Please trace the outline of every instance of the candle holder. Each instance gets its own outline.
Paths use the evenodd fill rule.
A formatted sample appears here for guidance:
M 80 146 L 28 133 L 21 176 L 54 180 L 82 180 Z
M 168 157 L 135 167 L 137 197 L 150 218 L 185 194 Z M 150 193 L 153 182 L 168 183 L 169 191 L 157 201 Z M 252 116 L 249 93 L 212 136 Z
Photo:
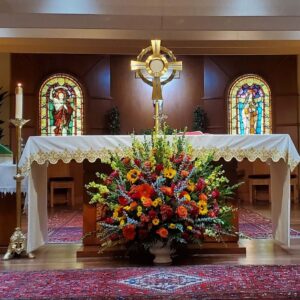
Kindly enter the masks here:
M 21 154 L 22 128 L 29 121 L 21 118 L 17 118 L 9 121 L 16 126 L 16 140 L 17 144 L 16 159 L 16 175 L 13 177 L 16 181 L 16 205 L 17 225 L 14 232 L 10 238 L 10 242 L 6 253 L 3 258 L 3 260 L 8 260 L 13 258 L 19 256 L 30 258 L 34 258 L 33 254 L 27 252 L 27 239 L 21 228 L 21 213 L 22 215 L 21 206 L 21 196 L 22 198 L 21 184 L 24 177 L 21 173 L 19 166 L 19 162 Z

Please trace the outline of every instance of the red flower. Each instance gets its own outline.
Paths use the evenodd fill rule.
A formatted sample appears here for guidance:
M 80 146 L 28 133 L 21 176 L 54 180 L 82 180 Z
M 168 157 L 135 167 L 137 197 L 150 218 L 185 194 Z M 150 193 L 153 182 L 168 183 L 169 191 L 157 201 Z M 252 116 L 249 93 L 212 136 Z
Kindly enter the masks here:
M 181 154 L 179 156 L 174 158 L 174 163 L 178 164 L 181 163 L 184 157 L 184 156 L 185 155 Z
M 135 227 L 133 224 L 129 224 L 129 225 L 124 226 L 122 230 L 123 236 L 124 236 L 126 240 L 134 240 L 136 234 Z
M 196 185 L 196 189 L 199 191 L 201 191 L 205 188 L 206 184 L 204 179 L 202 178 L 200 178 L 197 183 Z
M 114 178 L 118 176 L 119 176 L 119 172 L 117 171 L 113 171 L 109 176 L 109 177 Z
M 191 212 L 190 210 L 191 215 L 196 216 L 199 214 L 199 208 L 195 202 L 193 201 L 189 202 L 189 203 L 191 206 Z
M 158 175 L 154 173 L 151 174 L 151 179 L 153 182 L 156 181 L 157 177 L 158 177 Z
M 160 173 L 164 168 L 163 164 L 157 164 L 155 170 L 157 173 Z
M 219 197 L 220 196 L 220 192 L 216 189 L 214 190 L 213 190 L 211 195 L 213 199 L 214 197 L 215 199 Z
M 135 164 L 139 167 L 140 167 L 141 163 L 142 162 L 138 159 L 134 159 Z
M 150 221 L 150 217 L 143 214 L 143 216 L 142 214 L 140 218 L 141 222 L 146 223 Z
M 128 200 L 124 197 L 120 196 L 118 199 L 119 204 L 123 206 L 126 206 L 128 204 Z
M 160 189 L 162 192 L 168 196 L 171 196 L 169 197 L 173 196 L 174 192 L 173 188 L 171 187 L 166 186 L 162 186 Z
M 173 214 L 173 210 L 171 206 L 163 204 L 162 206 L 161 204 L 160 211 L 162 216 L 162 220 L 165 220 L 171 218 Z
M 167 238 L 168 236 L 168 230 L 166 228 L 162 227 L 155 232 L 162 238 Z
M 103 221 L 108 224 L 113 224 L 114 222 L 114 220 L 110 217 L 107 218 Z
M 154 219 L 157 215 L 157 214 L 154 210 L 150 210 L 148 213 L 148 216 L 152 219 Z
M 208 214 L 208 216 L 212 218 L 216 217 L 216 215 L 214 211 L 209 211 Z

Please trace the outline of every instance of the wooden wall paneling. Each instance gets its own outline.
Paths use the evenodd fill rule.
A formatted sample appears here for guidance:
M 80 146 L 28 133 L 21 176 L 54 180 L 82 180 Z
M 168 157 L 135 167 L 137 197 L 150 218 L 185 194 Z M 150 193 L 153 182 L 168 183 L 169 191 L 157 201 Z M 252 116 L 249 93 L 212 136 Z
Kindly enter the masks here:
M 297 94 L 293 95 L 278 95 L 274 96 L 274 101 L 272 102 L 276 102 L 276 110 L 274 110 L 276 121 L 276 122 L 275 126 L 282 125 L 296 125 L 298 122 L 298 98 Z

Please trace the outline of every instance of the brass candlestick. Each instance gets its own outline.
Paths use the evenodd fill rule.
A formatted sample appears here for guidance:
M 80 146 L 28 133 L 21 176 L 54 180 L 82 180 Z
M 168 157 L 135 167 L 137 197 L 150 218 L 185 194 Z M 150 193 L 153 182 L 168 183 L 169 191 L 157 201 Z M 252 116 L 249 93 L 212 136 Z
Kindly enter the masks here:
M 27 238 L 23 233 L 21 227 L 21 192 L 22 194 L 21 188 L 21 184 L 24 177 L 21 173 L 19 166 L 19 162 L 21 154 L 21 142 L 22 138 L 21 134 L 22 128 L 29 120 L 21 119 L 13 119 L 9 121 L 16 126 L 16 140 L 17 144 L 16 161 L 16 176 L 13 177 L 16 181 L 16 210 L 17 218 L 16 227 L 14 232 L 10 238 L 10 242 L 6 253 L 3 258 L 4 260 L 8 260 L 18 256 L 26 257 L 30 258 L 34 258 L 33 254 L 27 252 Z

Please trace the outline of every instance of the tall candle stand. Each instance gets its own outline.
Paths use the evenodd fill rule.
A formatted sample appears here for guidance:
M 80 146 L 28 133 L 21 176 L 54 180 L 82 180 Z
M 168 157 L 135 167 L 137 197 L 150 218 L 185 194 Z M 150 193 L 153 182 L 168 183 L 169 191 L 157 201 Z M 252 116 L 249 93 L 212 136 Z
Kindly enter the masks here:
M 9 121 L 16 127 L 16 140 L 17 144 L 16 161 L 16 175 L 13 177 L 16 181 L 16 203 L 17 225 L 14 232 L 10 238 L 10 242 L 6 253 L 3 258 L 4 260 L 8 260 L 13 258 L 19 256 L 30 258 L 34 258 L 33 254 L 27 252 L 27 238 L 23 233 L 21 227 L 21 213 L 22 215 L 21 207 L 22 193 L 21 188 L 21 184 L 24 177 L 21 173 L 19 166 L 19 162 L 21 154 L 22 128 L 29 121 L 22 118 L 17 118 Z

